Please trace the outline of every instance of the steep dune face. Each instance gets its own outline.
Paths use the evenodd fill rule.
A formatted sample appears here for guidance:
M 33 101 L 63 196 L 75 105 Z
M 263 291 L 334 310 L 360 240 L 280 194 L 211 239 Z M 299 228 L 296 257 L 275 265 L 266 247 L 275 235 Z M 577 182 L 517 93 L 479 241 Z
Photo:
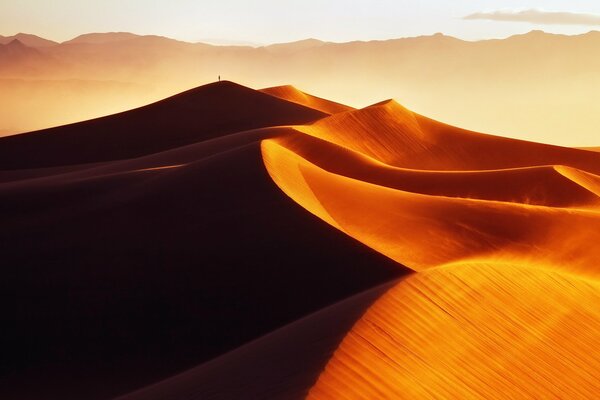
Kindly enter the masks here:
M 416 114 L 392 100 L 359 110 L 335 115 L 298 129 L 305 133 L 337 144 L 367 155 L 389 165 L 414 169 L 454 171 L 463 170 L 489 170 L 548 165 L 566 165 L 595 173 L 600 173 L 600 155 L 593 152 L 527 142 L 472 132 L 450 126 Z
M 275 182 L 291 197 L 320 218 L 389 257 L 416 270 L 462 260 L 492 256 L 506 260 L 526 260 L 535 259 L 537 263 L 547 263 L 562 268 L 597 274 L 596 258 L 599 254 L 595 248 L 588 245 L 600 239 L 600 218 L 596 211 L 597 197 L 588 191 L 594 206 L 590 210 L 557 208 L 496 201 L 487 201 L 418 194 L 368 183 L 325 171 L 271 140 L 263 142 L 263 155 L 267 168 Z
M 528 263 L 532 260 L 559 268 L 593 274 L 597 273 L 595 242 L 598 238 L 599 177 L 591 172 L 600 169 L 600 159 L 596 153 L 518 141 L 465 131 L 418 116 L 394 102 L 385 102 L 360 110 L 337 114 L 308 125 L 295 127 L 297 133 L 263 142 L 263 155 L 268 170 L 275 181 L 285 192 L 310 211 L 332 225 L 388 256 L 417 270 L 468 259 L 494 258 Z
M 315 137 L 291 131 L 286 136 L 276 138 L 276 143 L 329 172 L 369 183 L 410 192 L 440 196 L 490 200 L 556 207 L 590 207 L 598 205 L 598 176 L 564 166 L 546 166 L 515 168 L 499 170 L 461 171 L 431 171 L 393 167 L 361 153 Z
M 600 177 L 597 175 L 584 172 L 576 169 L 563 166 L 558 166 L 554 169 L 564 176 L 595 194 L 600 196 Z
M 460 398 L 488 399 L 543 398 L 594 399 L 600 389 L 600 360 L 596 350 L 600 344 L 600 313 L 595 305 L 600 299 L 600 289 L 597 282 L 574 276 L 532 268 L 507 265 L 457 265 L 414 275 L 396 286 L 373 306 L 347 336 L 307 399 L 354 399 L 377 398 L 401 399 Z
M 1 238 L 5 276 L 1 284 L 3 294 L 19 302 L 17 310 L 8 301 L 2 309 L 7 326 L 2 332 L 2 339 L 16 345 L 3 356 L 12 371 L 4 371 L 0 389 L 3 398 L 104 399 L 144 386 L 196 365 L 329 304 L 399 275 L 403 268 L 308 215 L 287 198 L 271 182 L 262 165 L 258 142 L 236 146 L 227 145 L 205 155 L 201 145 L 173 152 L 157 163 L 140 161 L 107 172 L 108 167 L 12 183 L 0 188 L 4 229 Z M 189 160 L 192 151 L 198 152 L 198 159 Z M 335 289 L 328 287 L 333 280 L 337 283 Z
M 347 111 L 354 110 L 351 107 L 324 99 L 305 93 L 290 85 L 281 86 L 263 89 L 260 91 L 262 92 L 285 100 L 303 105 L 323 112 L 329 114 L 335 114 Z

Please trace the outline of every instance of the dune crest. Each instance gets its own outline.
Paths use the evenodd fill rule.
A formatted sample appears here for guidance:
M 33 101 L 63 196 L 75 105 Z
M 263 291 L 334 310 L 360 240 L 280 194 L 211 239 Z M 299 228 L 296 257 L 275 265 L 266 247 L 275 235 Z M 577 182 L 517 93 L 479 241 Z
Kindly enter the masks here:
M 274 182 L 291 198 L 324 221 L 379 252 L 416 271 L 379 299 L 350 331 L 311 390 L 307 399 L 333 399 L 396 398 L 400 399 L 461 398 L 593 398 L 600 388 L 600 361 L 593 350 L 600 345 L 600 314 L 593 306 L 600 298 L 600 252 L 595 244 L 600 240 L 600 159 L 597 153 L 515 140 L 466 131 L 417 115 L 394 101 L 386 101 L 363 109 L 336 114 L 307 125 L 297 126 L 286 135 L 262 141 L 263 160 Z
M 289 85 L 281 86 L 267 88 L 259 91 L 279 98 L 306 106 L 310 108 L 318 110 L 328 114 L 335 114 L 347 111 L 353 110 L 353 108 L 345 105 L 311 95 L 301 91 L 293 86 Z
M 598 176 L 563 166 L 543 166 L 512 168 L 500 170 L 460 171 L 433 171 L 394 167 L 354 150 L 308 135 L 303 134 L 297 130 L 282 137 L 277 137 L 274 141 L 308 161 L 332 173 L 385 187 L 417 193 L 441 196 L 499 201 L 554 207 L 597 207 L 599 199 L 595 184 Z
M 564 165 L 594 173 L 600 173 L 600 155 L 594 152 L 517 140 L 468 131 L 426 118 L 407 109 L 392 99 L 362 109 L 332 116 L 298 128 L 302 132 L 359 152 L 392 166 L 424 170 L 461 171 L 491 170 L 550 165 Z
M 229 134 L 258 128 L 311 122 L 328 115 L 319 111 L 274 97 L 228 81 L 222 81 L 190 90 L 149 105 L 125 112 L 83 122 L 8 137 L 0 138 L 0 169 L 24 169 L 108 161 L 138 157 L 212 139 Z

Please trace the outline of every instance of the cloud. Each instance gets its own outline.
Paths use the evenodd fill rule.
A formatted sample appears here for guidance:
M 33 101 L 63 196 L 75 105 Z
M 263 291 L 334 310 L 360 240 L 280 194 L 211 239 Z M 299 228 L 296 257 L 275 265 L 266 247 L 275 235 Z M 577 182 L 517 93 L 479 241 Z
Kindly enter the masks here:
M 488 20 L 497 21 L 526 22 L 535 24 L 556 25 L 573 25 L 600 26 L 600 15 L 583 13 L 561 12 L 556 12 L 544 11 L 533 9 L 519 11 L 504 11 L 480 12 L 465 16 L 463 19 L 468 20 Z

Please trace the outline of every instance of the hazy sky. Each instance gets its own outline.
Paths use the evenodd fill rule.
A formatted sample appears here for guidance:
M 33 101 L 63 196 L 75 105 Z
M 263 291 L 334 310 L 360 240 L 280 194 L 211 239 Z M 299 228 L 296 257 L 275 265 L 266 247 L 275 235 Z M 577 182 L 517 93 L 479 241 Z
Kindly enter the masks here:
M 594 0 L 524 0 L 411 0 L 219 0 L 104 0 L 100 1 L 78 0 L 0 0 L 0 34 L 7 36 L 20 32 L 32 33 L 59 41 L 68 40 L 82 33 L 92 32 L 127 31 L 142 34 L 157 34 L 189 41 L 211 38 L 267 44 L 297 40 L 312 37 L 333 41 L 380 39 L 422 35 L 440 32 L 466 39 L 504 37 L 538 28 L 550 32 L 574 34 L 600 28 L 600 1 Z

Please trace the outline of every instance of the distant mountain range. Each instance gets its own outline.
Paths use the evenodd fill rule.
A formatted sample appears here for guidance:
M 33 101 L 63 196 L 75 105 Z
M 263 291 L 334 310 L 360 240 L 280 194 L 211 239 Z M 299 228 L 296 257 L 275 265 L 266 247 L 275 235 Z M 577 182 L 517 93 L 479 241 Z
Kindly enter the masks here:
M 28 46 L 33 47 L 49 47 L 63 44 L 82 43 L 95 44 L 115 42 L 145 37 L 158 37 L 153 35 L 139 35 L 128 32 L 107 32 L 103 33 L 89 33 L 80 35 L 74 38 L 61 43 L 43 38 L 36 35 L 24 33 L 20 33 L 10 36 L 4 36 L 0 35 L 0 44 L 7 44 L 16 38 Z M 257 43 L 246 41 L 238 41 L 222 39 L 202 39 L 193 43 L 202 43 L 221 46 L 238 46 L 260 47 L 261 45 Z M 315 39 L 301 40 L 297 43 L 304 43 L 315 42 L 324 43 Z
M 28 46 L 33 47 L 48 47 L 58 45 L 59 43 L 54 41 L 48 40 L 35 35 L 22 33 L 17 34 L 12 36 L 6 37 L 0 35 L 0 44 L 6 44 L 16 39 Z
M 355 106 L 364 106 L 384 98 L 394 98 L 412 109 L 450 123 L 481 131 L 564 145 L 583 146 L 597 145 L 596 135 L 600 120 L 600 77 L 597 73 L 600 63 L 600 33 L 594 31 L 583 35 L 567 36 L 533 31 L 501 40 L 466 41 L 441 34 L 381 41 L 334 43 L 311 39 L 296 42 L 257 47 L 245 46 L 217 46 L 204 43 L 190 43 L 159 36 L 144 36 L 125 32 L 84 34 L 62 44 L 24 33 L 0 38 L 0 131 L 14 133 L 77 121 L 120 111 L 151 102 L 186 89 L 222 78 L 235 80 L 256 88 L 292 83 L 303 90 Z

